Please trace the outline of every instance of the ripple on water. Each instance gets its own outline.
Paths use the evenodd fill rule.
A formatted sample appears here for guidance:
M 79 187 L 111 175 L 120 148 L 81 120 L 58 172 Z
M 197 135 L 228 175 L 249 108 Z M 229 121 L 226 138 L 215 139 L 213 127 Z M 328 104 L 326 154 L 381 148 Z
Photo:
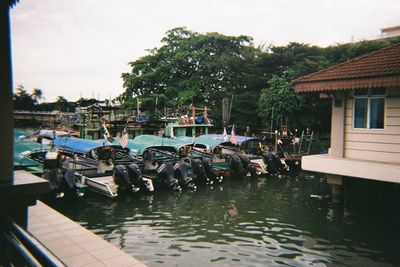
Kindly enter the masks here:
M 200 240 L 202 240 L 207 236 L 202 235 L 195 235 L 191 236 L 188 236 L 183 238 L 181 237 L 178 239 L 176 240 L 180 241 L 193 242 Z
M 264 179 L 260 182 L 248 181 L 237 181 L 225 183 L 223 192 L 200 187 L 196 194 L 183 194 L 178 197 L 168 192 L 159 192 L 150 198 L 139 197 L 128 203 L 100 198 L 89 198 L 77 207 L 71 205 L 68 216 L 127 252 L 143 261 L 150 267 L 171 265 L 188 266 L 192 265 L 201 266 L 312 266 L 343 265 L 366 266 L 366 262 L 371 266 L 381 265 L 391 257 L 398 260 L 397 255 L 388 255 L 379 249 L 385 244 L 371 245 L 368 232 L 360 238 L 357 234 L 363 230 L 352 231 L 357 223 L 353 218 L 357 215 L 353 212 L 350 218 L 343 213 L 343 223 L 338 223 L 328 204 L 310 202 L 309 195 L 315 192 L 323 192 L 318 178 L 298 181 L 283 177 Z M 226 218 L 227 203 L 233 199 L 238 207 L 238 216 L 234 218 Z M 335 235 L 340 230 L 341 235 Z
M 252 222 L 242 222 L 237 224 L 239 226 L 252 226 L 255 224 Z
M 213 262 L 217 262 L 223 260 L 227 259 L 225 258 L 227 257 L 217 257 L 219 258 L 214 258 L 209 261 Z

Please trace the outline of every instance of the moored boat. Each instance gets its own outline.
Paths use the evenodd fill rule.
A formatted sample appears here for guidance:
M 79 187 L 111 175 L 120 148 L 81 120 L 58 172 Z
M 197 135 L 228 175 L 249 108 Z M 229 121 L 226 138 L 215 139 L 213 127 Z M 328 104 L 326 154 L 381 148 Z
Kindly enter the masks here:
M 78 182 L 77 182 L 64 172 L 63 172 L 59 163 L 58 153 L 50 146 L 42 142 L 33 141 L 34 139 L 23 136 L 20 136 L 14 139 L 14 169 L 18 170 L 22 169 L 41 177 L 49 181 L 50 195 L 57 198 L 67 196 L 79 197 L 84 195 L 86 187 Z
M 99 140 L 98 141 L 67 137 L 65 138 L 59 138 L 54 140 L 54 145 L 58 148 L 58 152 L 62 168 L 66 172 L 73 174 L 76 180 L 85 185 L 87 185 L 90 190 L 113 198 L 122 193 L 128 193 L 135 192 L 141 189 L 144 190 L 153 191 L 153 184 L 145 178 L 138 172 L 128 171 L 128 168 L 135 169 L 137 165 L 142 165 L 141 161 L 131 156 L 127 150 L 118 145 L 113 145 L 107 144 L 103 141 Z
M 222 169 L 227 170 L 236 176 L 250 176 L 258 174 L 258 175 L 267 173 L 267 166 L 264 161 L 264 160 L 260 155 L 256 153 L 256 149 L 258 149 L 263 142 L 263 140 L 258 138 L 241 136 L 236 136 L 237 145 L 230 142 L 228 137 L 221 134 L 210 134 L 196 137 L 193 145 L 196 151 L 208 152 L 212 152 L 213 157 L 212 158 L 214 166 L 219 167 Z M 176 139 L 182 139 L 180 136 Z
M 127 146 L 130 150 L 131 154 L 143 160 L 143 173 L 155 181 L 156 186 L 165 186 L 174 191 L 179 192 L 184 188 L 190 191 L 195 191 L 197 188 L 192 178 L 189 174 L 189 166 L 179 158 L 177 151 L 182 147 L 182 143 L 174 141 L 176 140 L 150 135 L 141 135 L 132 140 L 129 140 Z

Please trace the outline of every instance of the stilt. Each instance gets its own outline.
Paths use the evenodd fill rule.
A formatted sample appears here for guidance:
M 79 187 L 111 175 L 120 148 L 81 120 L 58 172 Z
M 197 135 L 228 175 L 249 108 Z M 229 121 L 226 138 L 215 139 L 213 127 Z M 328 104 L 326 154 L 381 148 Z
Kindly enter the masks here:
M 343 186 L 341 185 L 334 185 L 333 183 L 332 188 L 332 197 L 333 203 L 338 204 L 344 203 L 343 202 Z
M 344 196 L 343 189 L 343 185 L 342 176 L 328 174 L 327 177 L 327 183 L 331 185 L 332 189 L 332 199 L 335 204 L 343 203 Z

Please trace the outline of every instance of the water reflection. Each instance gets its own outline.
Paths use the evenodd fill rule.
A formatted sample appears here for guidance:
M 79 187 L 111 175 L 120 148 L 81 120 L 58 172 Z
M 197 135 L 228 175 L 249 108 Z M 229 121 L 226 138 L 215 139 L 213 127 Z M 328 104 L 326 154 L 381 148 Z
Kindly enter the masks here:
M 400 247 L 397 228 L 394 223 L 390 230 L 377 224 L 383 221 L 374 219 L 368 216 L 359 205 L 351 201 L 343 205 L 333 205 L 328 197 L 315 198 L 310 195 L 329 196 L 330 192 L 323 177 L 307 174 L 303 177 L 293 178 L 281 177 L 226 181 L 217 187 L 201 187 L 195 194 L 187 193 L 177 195 L 166 192 L 150 195 L 137 195 L 128 201 L 120 200 L 111 200 L 93 195 L 88 197 L 85 201 L 76 203 L 52 203 L 55 207 L 97 234 L 151 266 L 191 265 L 198 266 L 277 266 L 286 265 L 295 266 L 356 265 L 360 266 L 390 264 L 396 265 L 400 261 L 397 251 Z M 384 213 L 385 219 L 393 219 L 390 214 Z M 400 221 L 396 216 L 394 222 Z

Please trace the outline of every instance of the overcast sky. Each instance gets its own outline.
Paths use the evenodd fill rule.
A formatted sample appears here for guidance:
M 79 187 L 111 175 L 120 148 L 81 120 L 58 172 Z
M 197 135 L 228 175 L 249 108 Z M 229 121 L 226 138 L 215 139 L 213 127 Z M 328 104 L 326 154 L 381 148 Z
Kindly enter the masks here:
M 253 37 L 255 45 L 264 44 L 284 45 L 291 41 L 325 46 L 338 43 L 349 42 L 353 35 L 356 39 L 373 37 L 380 34 L 380 29 L 391 26 L 400 25 L 400 0 L 210 0 L 113 0 L 22 0 L 11 10 L 11 24 L 14 74 L 14 86 L 23 85 L 29 92 L 35 87 L 43 90 L 46 101 L 54 101 L 59 94 L 70 100 L 76 100 L 81 96 L 86 98 L 93 97 L 103 99 L 117 96 L 123 91 L 121 73 L 130 71 L 127 63 L 147 54 L 146 50 L 160 46 L 160 40 L 166 31 L 175 27 L 184 26 L 195 32 L 217 32 L 228 35 L 248 35 Z

